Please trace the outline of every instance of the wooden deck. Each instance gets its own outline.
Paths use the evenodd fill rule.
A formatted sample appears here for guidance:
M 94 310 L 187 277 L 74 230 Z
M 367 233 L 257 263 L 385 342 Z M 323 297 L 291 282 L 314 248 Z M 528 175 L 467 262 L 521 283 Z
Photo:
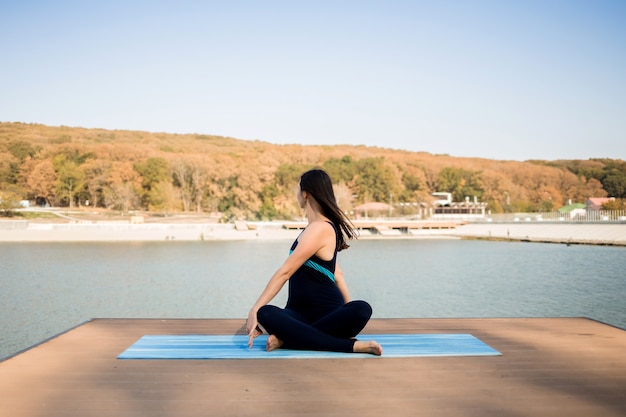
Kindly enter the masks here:
M 0 417 L 179 416 L 444 416 L 491 416 L 506 417 L 529 416 L 626 416 L 626 331 L 583 318 L 537 318 L 532 319 L 377 319 L 370 322 L 364 333 L 470 333 L 504 354 L 495 357 L 389 358 L 335 359 L 215 360 L 117 360 L 116 356 L 145 334 L 230 334 L 242 331 L 243 320 L 96 319 L 0 363 Z

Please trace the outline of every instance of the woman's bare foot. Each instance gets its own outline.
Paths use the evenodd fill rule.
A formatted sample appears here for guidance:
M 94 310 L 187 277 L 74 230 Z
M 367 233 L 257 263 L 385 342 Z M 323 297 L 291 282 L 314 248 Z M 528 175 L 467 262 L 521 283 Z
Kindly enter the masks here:
M 382 356 L 382 346 L 375 341 L 362 341 L 356 340 L 353 347 L 353 352 L 358 353 L 367 353 L 372 354 L 378 356 Z
M 283 346 L 283 341 L 279 339 L 275 336 L 273 335 L 269 335 L 267 340 L 266 347 L 266 351 L 270 352 L 276 349 L 278 349 Z

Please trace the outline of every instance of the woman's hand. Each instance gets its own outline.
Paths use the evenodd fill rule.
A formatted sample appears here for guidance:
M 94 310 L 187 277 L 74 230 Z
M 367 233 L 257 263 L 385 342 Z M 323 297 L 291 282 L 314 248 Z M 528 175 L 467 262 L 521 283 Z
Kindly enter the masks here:
M 254 338 L 255 338 L 262 334 L 262 332 L 258 324 L 256 313 L 254 309 L 249 312 L 248 318 L 246 324 L 246 329 L 248 333 L 249 338 L 248 345 L 249 348 L 252 348 Z
M 333 227 L 326 222 L 318 221 L 310 224 L 300 236 L 298 240 L 298 244 L 295 249 L 279 269 L 273 275 L 259 298 L 250 311 L 246 323 L 246 328 L 249 338 L 248 346 L 252 348 L 254 339 L 263 333 L 263 329 L 258 325 L 257 314 L 258 309 L 267 304 L 274 298 L 297 269 L 301 267 L 309 258 L 325 247 L 330 247 L 335 244 L 335 235 Z

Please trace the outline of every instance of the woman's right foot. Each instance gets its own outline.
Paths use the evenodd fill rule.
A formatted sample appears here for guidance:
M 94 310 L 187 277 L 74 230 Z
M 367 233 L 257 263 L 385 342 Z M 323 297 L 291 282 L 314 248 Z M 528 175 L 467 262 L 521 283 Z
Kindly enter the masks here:
M 353 347 L 353 352 L 358 353 L 365 353 L 372 354 L 378 356 L 382 356 L 382 346 L 375 341 L 362 341 L 356 340 Z
M 275 336 L 273 335 L 269 335 L 267 340 L 266 347 L 266 351 L 270 352 L 276 349 L 278 349 L 283 346 L 283 341 L 279 339 Z

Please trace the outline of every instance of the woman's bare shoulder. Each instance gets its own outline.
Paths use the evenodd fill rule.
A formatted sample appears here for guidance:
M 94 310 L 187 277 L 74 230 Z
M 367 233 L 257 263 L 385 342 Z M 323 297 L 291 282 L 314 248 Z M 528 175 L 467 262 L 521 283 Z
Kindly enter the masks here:
M 324 241 L 326 237 L 334 237 L 334 230 L 331 224 L 324 220 L 316 220 L 309 223 L 303 232 L 298 240 L 300 241 L 307 240 L 314 240 L 318 242 Z
M 299 242 L 305 244 L 311 252 L 315 254 L 322 259 L 327 260 L 332 259 L 336 244 L 336 238 L 334 229 L 332 225 L 326 221 L 322 220 L 310 222 L 300 239 Z
M 330 221 L 326 220 L 318 220 L 311 222 L 307 227 L 307 229 L 315 230 L 316 232 L 321 233 L 330 233 L 330 232 L 334 233 L 334 228 Z

